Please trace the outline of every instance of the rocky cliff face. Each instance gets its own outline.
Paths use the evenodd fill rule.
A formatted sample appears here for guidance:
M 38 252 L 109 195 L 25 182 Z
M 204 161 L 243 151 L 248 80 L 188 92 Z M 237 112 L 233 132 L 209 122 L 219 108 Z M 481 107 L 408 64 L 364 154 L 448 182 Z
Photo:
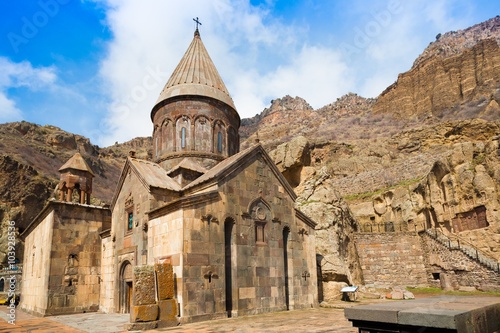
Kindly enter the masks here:
M 391 116 L 383 116 L 372 117 L 371 109 L 376 99 L 367 99 L 352 93 L 348 93 L 335 101 L 317 110 L 313 110 L 305 100 L 299 97 L 294 98 L 287 96 L 273 100 L 271 106 L 264 110 L 261 114 L 249 119 L 243 119 L 240 131 L 242 149 L 248 147 L 257 139 L 261 141 L 267 150 L 273 150 L 280 144 L 298 136 L 305 136 L 312 144 L 323 143 L 335 140 L 374 137 L 395 131 L 400 123 L 393 120 Z M 383 131 L 373 130 L 374 124 L 385 127 Z
M 466 30 L 444 34 L 427 48 L 409 72 L 400 75 L 399 80 L 375 100 L 349 94 L 318 110 L 306 108 L 278 108 L 284 102 L 289 105 L 305 105 L 289 97 L 272 101 L 273 119 L 280 119 L 281 112 L 286 112 L 286 123 L 295 124 L 286 130 L 285 144 L 280 144 L 273 135 L 273 129 L 283 130 L 285 121 L 280 126 L 268 119 L 266 112 L 253 120 L 252 127 L 247 127 L 243 137 L 254 138 L 258 129 L 260 141 L 272 151 L 272 156 L 299 196 L 299 208 L 318 221 L 317 246 L 324 282 L 339 281 L 357 282 L 362 274 L 356 259 L 356 250 L 352 243 L 352 235 L 358 231 L 384 231 L 388 222 L 391 228 L 414 231 L 437 227 L 449 234 L 457 234 L 498 259 L 500 240 L 498 228 L 498 172 L 500 165 L 497 145 L 499 132 L 500 62 L 498 46 L 499 34 L 499 17 Z M 288 137 L 302 136 L 288 142 Z M 302 119 L 307 119 L 307 124 L 301 125 Z
M 390 114 L 400 119 L 423 120 L 430 121 L 436 117 L 440 119 L 464 119 L 476 117 L 487 119 L 495 119 L 500 111 L 500 16 L 462 31 L 447 33 L 431 44 L 415 62 L 412 68 L 407 72 L 399 75 L 398 80 L 384 91 L 378 98 L 373 108 L 373 114 Z
M 332 142 L 315 145 L 302 135 L 280 145 L 269 153 L 299 196 L 297 207 L 318 222 L 316 238 L 318 259 L 322 269 L 324 288 L 328 288 L 330 282 L 343 282 L 358 283 L 363 278 L 352 236 L 357 232 L 384 232 L 387 223 L 391 223 L 393 229 L 405 231 L 420 231 L 430 228 L 438 228 L 448 233 L 456 233 L 477 245 L 482 250 L 499 259 L 498 249 L 500 245 L 499 228 L 499 183 L 500 158 L 498 144 L 500 121 L 488 121 L 476 119 L 443 123 L 435 126 L 423 126 L 402 131 L 389 137 L 381 137 L 376 140 L 352 140 L 347 143 Z M 477 222 L 484 210 L 486 224 L 481 227 Z
M 262 140 L 268 149 L 273 149 L 278 145 L 289 140 L 294 137 L 301 134 L 309 128 L 314 128 L 319 124 L 319 120 L 311 106 L 303 99 L 299 97 L 293 98 L 289 95 L 272 101 L 269 108 L 264 109 L 262 113 L 252 118 L 242 120 L 240 131 L 240 135 L 242 140 L 241 150 L 251 145 L 257 140 Z M 295 124 L 300 119 L 301 124 Z
M 435 41 L 430 43 L 428 47 L 417 58 L 414 62 L 412 69 L 431 58 L 436 57 L 443 59 L 459 55 L 467 50 L 472 48 L 480 41 L 490 39 L 494 39 L 500 45 L 500 36 L 498 32 L 500 29 L 500 16 L 497 16 L 491 19 L 474 25 L 463 30 L 447 32 L 443 34 L 438 34 Z
M 459 122 L 452 127 L 445 125 L 432 129 L 434 136 L 428 131 L 402 133 L 400 137 L 412 137 L 420 142 L 421 146 L 413 155 L 425 149 L 430 149 L 434 146 L 443 149 L 443 153 L 433 155 L 432 165 L 424 176 L 408 184 L 380 190 L 372 194 L 369 199 L 353 200 L 350 206 L 363 231 L 376 230 L 392 222 L 397 229 L 422 231 L 431 228 L 437 228 L 448 234 L 455 234 L 473 243 L 490 256 L 500 260 L 500 216 L 499 212 L 500 204 L 499 198 L 500 184 L 500 158 L 499 142 L 500 122 L 487 122 L 479 120 Z
M 25 122 L 0 124 L 0 265 L 4 262 L 8 242 L 4 241 L 7 234 L 8 221 L 13 221 L 21 233 L 42 209 L 47 199 L 51 197 L 55 188 L 59 181 L 58 169 L 76 152 L 80 152 L 96 176 L 94 180 L 94 193 L 92 193 L 92 204 L 110 203 L 123 164 L 129 150 L 136 150 L 138 156 L 147 158 L 151 152 L 151 138 L 137 138 L 123 144 L 105 148 L 100 148 L 91 144 L 90 140 L 81 136 L 66 132 L 54 126 L 41 126 Z M 18 257 L 22 258 L 22 242 L 17 245 Z
M 408 72 L 400 75 L 399 80 L 376 99 L 369 99 L 350 93 L 315 111 L 303 98 L 286 96 L 272 101 L 271 106 L 254 118 L 242 120 L 240 132 L 243 150 L 258 138 L 298 194 L 297 207 L 318 222 L 317 251 L 324 286 L 334 283 L 359 283 L 363 280 L 352 235 L 368 228 L 383 228 L 392 221 L 392 226 L 412 230 L 437 227 L 450 234 L 457 234 L 478 246 L 482 250 L 500 259 L 500 218 L 499 213 L 500 155 L 498 145 L 500 130 L 500 98 L 499 17 L 462 31 L 446 33 L 430 44 Z M 78 150 L 95 173 L 93 196 L 109 203 L 128 150 L 135 150 L 139 158 L 151 159 L 151 138 L 137 138 L 126 143 L 100 148 L 91 144 L 89 140 L 51 126 L 42 126 L 22 122 L 0 125 L 0 217 L 4 227 L 7 220 L 17 220 L 21 229 L 39 212 L 58 180 L 58 168 Z

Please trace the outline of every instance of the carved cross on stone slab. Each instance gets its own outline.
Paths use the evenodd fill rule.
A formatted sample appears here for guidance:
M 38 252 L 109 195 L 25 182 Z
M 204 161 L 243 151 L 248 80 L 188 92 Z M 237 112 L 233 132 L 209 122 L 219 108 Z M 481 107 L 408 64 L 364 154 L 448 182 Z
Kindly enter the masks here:
M 303 277 L 306 282 L 307 280 L 307 278 L 310 277 L 310 273 L 309 273 L 306 271 L 305 270 L 302 274 L 302 278 Z

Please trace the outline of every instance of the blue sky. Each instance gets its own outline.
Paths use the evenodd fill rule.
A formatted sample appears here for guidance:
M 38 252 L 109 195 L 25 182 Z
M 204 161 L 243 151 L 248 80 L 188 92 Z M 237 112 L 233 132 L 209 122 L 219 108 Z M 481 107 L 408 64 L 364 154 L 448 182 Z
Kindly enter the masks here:
M 421 1 L 387 0 L 380 1 L 258 0 L 101 0 L 0 1 L 0 123 L 24 120 L 44 125 L 49 124 L 90 138 L 94 144 L 105 146 L 129 140 L 137 136 L 150 136 L 152 131 L 150 112 L 162 88 L 192 39 L 195 26 L 192 17 L 199 17 L 201 37 L 232 96 L 241 118 L 254 116 L 270 105 L 271 100 L 287 95 L 303 97 L 316 109 L 334 101 L 349 91 L 367 97 L 375 97 L 397 79 L 397 74 L 410 69 L 414 60 L 439 33 L 466 28 L 500 14 L 500 3 L 496 1 L 449 0 Z

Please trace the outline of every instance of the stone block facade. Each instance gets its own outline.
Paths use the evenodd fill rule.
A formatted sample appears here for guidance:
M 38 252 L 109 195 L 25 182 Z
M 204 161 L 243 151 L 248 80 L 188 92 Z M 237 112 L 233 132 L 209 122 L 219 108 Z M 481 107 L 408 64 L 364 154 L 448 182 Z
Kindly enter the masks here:
M 425 233 L 418 234 L 411 232 L 404 233 L 358 233 L 355 237 L 358 254 L 364 277 L 365 284 L 379 287 L 398 286 L 432 286 L 439 287 L 449 290 L 457 290 L 464 287 L 472 287 L 478 290 L 488 291 L 493 290 L 500 290 L 500 275 L 493 269 L 489 268 L 468 256 L 461 250 L 447 247 Z
M 109 229 L 101 233 L 102 244 L 101 245 L 101 284 L 100 311 L 107 313 L 112 313 L 117 311 L 115 305 L 115 288 L 116 284 L 115 279 L 115 268 L 114 243 L 110 235 L 110 231 Z
M 419 234 L 412 232 L 404 232 L 400 233 L 359 233 L 355 235 L 355 240 L 365 284 L 379 287 L 394 286 L 426 286 L 428 283 L 429 275 L 426 269 L 425 260 L 425 254 L 421 244 Z
M 167 299 L 165 300 L 159 300 L 158 303 L 159 314 L 158 321 L 158 327 L 169 327 L 178 325 L 178 314 L 177 301 L 174 299 Z
M 22 310 L 40 315 L 49 315 L 95 311 L 99 310 L 100 292 L 101 252 L 101 241 L 99 234 L 103 228 L 109 228 L 110 222 L 110 212 L 107 208 L 63 202 L 51 201 L 28 228 L 25 232 L 25 249 L 23 278 L 24 284 L 21 304 Z
M 148 251 L 150 264 L 165 257 L 172 263 L 177 286 L 176 295 L 180 305 L 181 321 L 186 322 L 315 306 L 317 302 L 317 286 L 314 235 L 314 226 L 304 222 L 305 217 L 294 209 L 294 203 L 284 186 L 277 180 L 274 171 L 267 166 L 262 157 L 257 154 L 251 157 L 230 177 L 219 183 L 217 187 L 208 188 L 202 193 L 172 203 L 150 213 Z

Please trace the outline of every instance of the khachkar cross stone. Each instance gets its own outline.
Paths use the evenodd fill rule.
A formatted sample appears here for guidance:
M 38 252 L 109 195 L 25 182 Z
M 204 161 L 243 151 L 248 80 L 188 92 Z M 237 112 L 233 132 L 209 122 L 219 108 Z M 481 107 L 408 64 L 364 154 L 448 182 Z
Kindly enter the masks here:
M 197 22 L 196 23 L 196 30 L 198 30 L 198 26 L 203 24 L 200 22 L 198 17 L 197 16 L 195 20 L 193 17 L 193 21 Z

